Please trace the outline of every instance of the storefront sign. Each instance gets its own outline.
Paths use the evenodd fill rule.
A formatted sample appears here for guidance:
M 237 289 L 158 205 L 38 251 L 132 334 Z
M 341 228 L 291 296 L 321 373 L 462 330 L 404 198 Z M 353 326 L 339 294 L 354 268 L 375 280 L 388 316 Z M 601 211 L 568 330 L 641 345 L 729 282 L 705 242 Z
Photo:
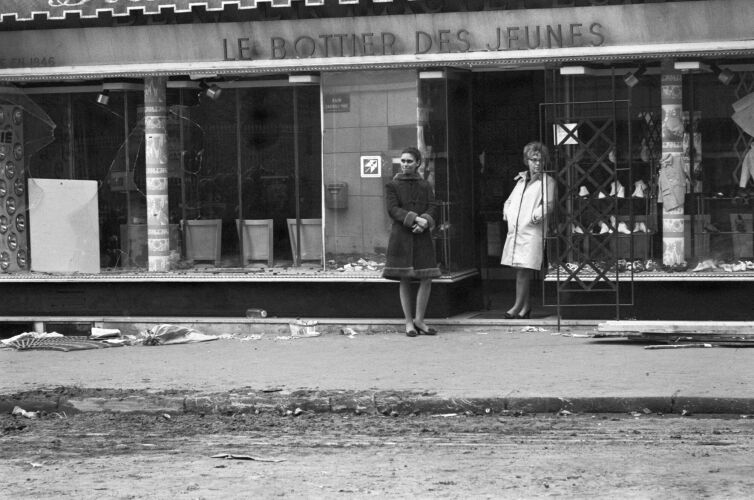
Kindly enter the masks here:
M 487 51 L 499 51 L 545 49 L 604 45 L 606 38 L 604 26 L 598 22 L 592 22 L 587 25 L 574 22 L 569 24 L 525 26 L 498 26 L 487 33 L 477 30 L 471 31 L 464 28 L 454 29 L 440 29 L 434 32 L 418 30 L 408 35 L 389 31 L 361 33 L 324 33 L 295 35 L 291 37 L 274 36 L 269 39 L 266 59 L 290 59 L 386 56 L 408 54 L 457 53 Z M 251 37 L 244 37 L 234 40 L 223 39 L 221 43 L 225 61 L 242 60 L 252 60 Z M 264 54 L 264 48 L 255 52 Z
M 504 11 L 472 12 L 270 21 L 126 26 L 115 28 L 91 28 L 0 31 L 0 78 L 34 79 L 38 75 L 67 71 L 77 75 L 85 65 L 94 74 L 103 75 L 103 71 L 120 72 L 180 74 L 191 63 L 192 70 L 255 71 L 273 71 L 280 67 L 302 69 L 347 64 L 415 63 L 442 64 L 459 60 L 500 60 L 517 58 L 602 57 L 624 46 L 635 52 L 643 45 L 655 48 L 662 44 L 704 44 L 705 48 L 722 41 L 747 44 L 751 39 L 750 19 L 754 17 L 754 3 L 749 0 L 725 0 L 726 8 L 710 8 L 720 2 L 679 2 L 605 6 L 590 8 L 547 8 Z
M 350 95 L 346 93 L 339 93 L 335 94 L 324 94 L 324 103 L 323 107 L 325 113 L 350 112 Z

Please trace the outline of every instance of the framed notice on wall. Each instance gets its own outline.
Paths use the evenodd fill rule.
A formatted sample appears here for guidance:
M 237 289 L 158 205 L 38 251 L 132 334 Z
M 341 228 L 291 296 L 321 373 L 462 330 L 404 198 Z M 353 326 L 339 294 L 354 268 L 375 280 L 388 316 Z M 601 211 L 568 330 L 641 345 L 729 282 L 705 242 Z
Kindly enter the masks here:
M 382 157 L 378 155 L 374 156 L 360 156 L 360 167 L 361 177 L 364 178 L 377 177 L 377 178 L 381 177 L 382 161 Z

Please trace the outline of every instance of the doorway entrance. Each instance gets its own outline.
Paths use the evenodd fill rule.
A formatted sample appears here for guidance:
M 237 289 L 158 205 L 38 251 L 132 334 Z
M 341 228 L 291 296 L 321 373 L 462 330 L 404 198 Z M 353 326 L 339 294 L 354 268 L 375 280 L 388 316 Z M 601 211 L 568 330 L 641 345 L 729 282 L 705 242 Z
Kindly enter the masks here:
M 545 101 L 545 84 L 543 71 L 475 72 L 472 77 L 473 113 L 473 151 L 476 169 L 477 218 L 480 235 L 478 239 L 480 269 L 482 274 L 484 314 L 500 315 L 512 305 L 515 292 L 514 273 L 512 269 L 501 267 L 500 262 L 508 225 L 502 220 L 502 206 L 515 185 L 514 179 L 519 172 L 526 169 L 522 159 L 523 148 L 528 142 L 539 139 L 539 103 Z M 538 275 L 532 282 L 532 299 L 539 300 L 542 281 Z M 534 315 L 545 315 L 535 301 Z

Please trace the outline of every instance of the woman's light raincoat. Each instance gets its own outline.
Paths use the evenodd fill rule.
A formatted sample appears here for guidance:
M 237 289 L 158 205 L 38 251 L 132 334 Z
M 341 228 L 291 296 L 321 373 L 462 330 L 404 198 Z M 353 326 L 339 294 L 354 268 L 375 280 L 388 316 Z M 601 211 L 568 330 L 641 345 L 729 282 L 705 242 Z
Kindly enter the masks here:
M 504 205 L 503 215 L 508 224 L 508 231 L 500 264 L 513 267 L 540 270 L 542 266 L 543 256 L 543 230 L 546 226 L 546 217 L 552 206 L 555 186 L 553 178 L 545 174 L 541 175 L 540 179 L 532 181 L 527 187 L 528 171 L 518 173 L 516 178 L 518 182 Z

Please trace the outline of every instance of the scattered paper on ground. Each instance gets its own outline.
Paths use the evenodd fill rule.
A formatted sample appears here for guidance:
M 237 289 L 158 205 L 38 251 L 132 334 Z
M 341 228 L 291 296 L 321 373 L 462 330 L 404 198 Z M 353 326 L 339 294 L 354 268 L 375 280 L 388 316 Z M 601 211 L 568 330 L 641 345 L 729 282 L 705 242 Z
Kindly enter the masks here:
M 191 328 L 168 324 L 160 324 L 153 328 L 142 333 L 144 338 L 143 345 L 162 345 L 181 344 L 201 342 L 217 340 L 218 336 L 204 334 Z
M 521 329 L 522 332 L 546 332 L 547 330 L 541 327 L 530 326 L 526 326 Z
M 240 455 L 234 454 L 222 453 L 211 456 L 211 458 L 233 459 L 238 460 L 246 460 L 264 462 L 271 462 L 276 463 L 285 461 L 285 459 L 270 458 L 260 457 L 256 457 L 248 455 Z
M 298 338 L 315 337 L 320 335 L 320 333 L 316 331 L 317 321 L 315 320 L 304 320 L 298 319 L 288 324 L 290 329 L 292 338 Z

